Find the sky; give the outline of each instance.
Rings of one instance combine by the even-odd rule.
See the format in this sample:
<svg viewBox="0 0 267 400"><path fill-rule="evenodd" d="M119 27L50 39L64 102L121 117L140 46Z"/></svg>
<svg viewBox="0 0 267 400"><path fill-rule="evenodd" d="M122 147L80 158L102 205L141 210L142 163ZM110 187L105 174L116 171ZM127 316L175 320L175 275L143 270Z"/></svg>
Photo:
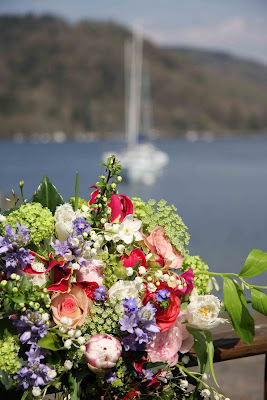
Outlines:
<svg viewBox="0 0 267 400"><path fill-rule="evenodd" d="M55 14L63 17L74 23L82 19L112 20L133 28L135 24L142 25L145 35L155 42L161 45L187 46L229 52L244 58L260 61L267 65L267 0L0 0L0 14L23 14L31 12L36 14L49 13Z"/></svg>

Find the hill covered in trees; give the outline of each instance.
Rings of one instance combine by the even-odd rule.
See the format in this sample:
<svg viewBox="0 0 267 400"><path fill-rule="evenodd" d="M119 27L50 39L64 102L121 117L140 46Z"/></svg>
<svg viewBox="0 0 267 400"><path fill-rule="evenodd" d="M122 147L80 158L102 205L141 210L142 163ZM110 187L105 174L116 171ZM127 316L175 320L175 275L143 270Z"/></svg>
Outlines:
<svg viewBox="0 0 267 400"><path fill-rule="evenodd" d="M71 24L57 17L28 15L23 17L9 16L0 16L0 135L5 136L20 132L29 133L62 130L70 134L82 131L95 131L107 136L111 132L124 132L124 42L131 35L127 29L113 23L89 21L82 21L76 24ZM226 54L179 48L162 48L145 40L144 49L144 56L149 65L153 106L154 126L163 136L182 133L188 129L207 130L224 133L262 131L267 130L267 67L253 62L242 60Z"/></svg>

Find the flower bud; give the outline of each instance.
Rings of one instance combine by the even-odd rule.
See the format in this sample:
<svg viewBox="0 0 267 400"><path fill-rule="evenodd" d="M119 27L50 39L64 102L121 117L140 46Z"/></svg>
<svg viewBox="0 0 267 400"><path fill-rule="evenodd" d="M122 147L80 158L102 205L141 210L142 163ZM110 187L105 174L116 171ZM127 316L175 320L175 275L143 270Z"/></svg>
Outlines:
<svg viewBox="0 0 267 400"><path fill-rule="evenodd" d="M73 365L73 364L70 360L66 360L64 363L64 366L66 370L71 370L71 369Z"/></svg>

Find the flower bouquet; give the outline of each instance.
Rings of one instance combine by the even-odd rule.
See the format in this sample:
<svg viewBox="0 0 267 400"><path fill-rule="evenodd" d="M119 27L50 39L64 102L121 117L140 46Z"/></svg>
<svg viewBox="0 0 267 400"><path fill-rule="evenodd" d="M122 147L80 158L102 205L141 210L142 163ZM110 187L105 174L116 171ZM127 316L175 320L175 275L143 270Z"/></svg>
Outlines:
<svg viewBox="0 0 267 400"><path fill-rule="evenodd" d="M226 399L217 389L206 384L207 375L210 371L217 386L213 368L213 346L211 328L228 321L220 315L226 309L235 330L244 341L251 344L254 334L254 322L249 313L243 290L251 290L252 308L266 315L267 298L262 290L244 280L267 270L267 254L255 249L251 252L240 274L210 272L206 263L198 256L190 256L186 247L189 241L187 228L173 206L168 206L164 200L157 203L151 199L147 204L139 198L129 198L118 191L121 168L114 155L103 164L107 173L93 186L90 201L79 198L79 184L78 173L76 179L75 196L65 203L55 187L45 176L30 202L24 199L22 182L20 183L21 203L15 197L15 207L0 215L0 385L2 391L9 391L9 398L32 398L41 399L52 393L57 399L180 399ZM220 290L215 275L224 280L224 303L211 293L213 288ZM198 373L188 370L193 347L199 363Z"/></svg>

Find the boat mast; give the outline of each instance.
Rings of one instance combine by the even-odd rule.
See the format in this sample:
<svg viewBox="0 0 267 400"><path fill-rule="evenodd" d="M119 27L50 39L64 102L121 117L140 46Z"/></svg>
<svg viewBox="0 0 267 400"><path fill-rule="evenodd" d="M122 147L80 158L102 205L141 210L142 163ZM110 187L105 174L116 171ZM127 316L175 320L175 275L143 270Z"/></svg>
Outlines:
<svg viewBox="0 0 267 400"><path fill-rule="evenodd" d="M134 31L133 36L131 42L131 52L127 49L130 47L126 43L125 52L125 59L126 63L125 68L126 78L129 82L129 84L126 84L126 94L125 107L128 108L128 113L126 110L127 131L126 129L127 135L128 148L131 148L136 145L139 131L140 124L141 104L142 80L142 65L143 59L142 54L143 40L142 36L140 32ZM130 73L130 78L127 78L127 71L131 72ZM130 59L130 69L129 66L128 59ZM127 88L129 85L129 94ZM127 54L131 53L130 56Z"/></svg>

